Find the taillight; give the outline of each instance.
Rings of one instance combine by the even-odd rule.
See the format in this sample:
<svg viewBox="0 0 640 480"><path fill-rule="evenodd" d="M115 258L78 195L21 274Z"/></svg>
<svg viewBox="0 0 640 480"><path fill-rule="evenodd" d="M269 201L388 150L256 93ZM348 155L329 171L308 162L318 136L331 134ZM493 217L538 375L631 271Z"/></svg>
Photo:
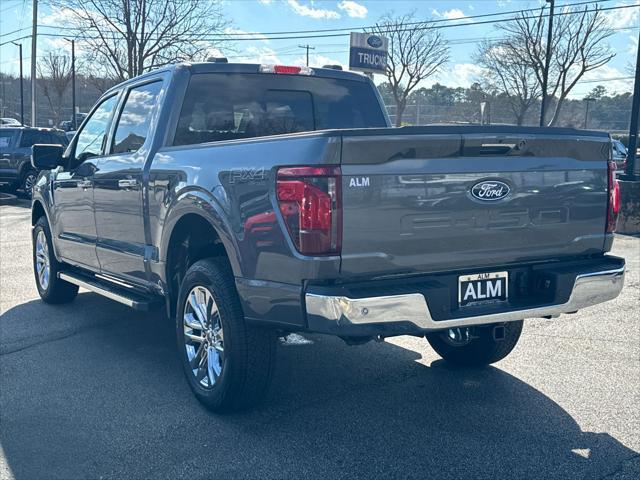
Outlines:
<svg viewBox="0 0 640 480"><path fill-rule="evenodd" d="M306 255L320 255L339 254L341 247L342 224L341 211L341 171L339 166L322 166L320 167L289 167L279 168L277 176L277 198L280 211L283 217L292 240L299 252Z"/></svg>
<svg viewBox="0 0 640 480"><path fill-rule="evenodd" d="M609 160L608 165L608 205L607 212L606 233L611 233L615 232L620 206L620 195L619 184L616 178L616 171L617 167L615 162Z"/></svg>

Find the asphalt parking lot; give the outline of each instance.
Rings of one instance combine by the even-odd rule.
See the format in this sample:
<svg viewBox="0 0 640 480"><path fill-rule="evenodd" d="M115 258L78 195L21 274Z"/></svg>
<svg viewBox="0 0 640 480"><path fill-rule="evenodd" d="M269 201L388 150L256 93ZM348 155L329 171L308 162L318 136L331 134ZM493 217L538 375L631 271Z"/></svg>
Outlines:
<svg viewBox="0 0 640 480"><path fill-rule="evenodd" d="M189 391L176 357L172 326L159 315L142 315L87 291L68 306L47 306L39 300L32 275L29 204L0 206L0 479L179 478L559 478L640 478L640 238L618 236L613 253L626 257L628 269L625 290L617 300L556 320L531 320L513 354L493 367L477 370L448 368L421 338L406 337L351 348L338 339L308 335L309 342L279 346L277 375L268 402L251 412L220 417L203 410Z"/></svg>

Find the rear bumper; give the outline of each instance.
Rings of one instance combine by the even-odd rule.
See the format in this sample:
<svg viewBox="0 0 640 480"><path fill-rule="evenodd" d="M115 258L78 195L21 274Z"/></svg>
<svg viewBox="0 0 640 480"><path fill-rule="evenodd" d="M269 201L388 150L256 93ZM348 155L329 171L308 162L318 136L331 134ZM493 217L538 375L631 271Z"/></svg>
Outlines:
<svg viewBox="0 0 640 480"><path fill-rule="evenodd" d="M598 261L572 265L552 264L547 271L540 269L542 273L562 271L559 277L563 283L572 282L572 286L558 284L557 291L567 290L568 298L556 303L536 304L536 298L529 298L531 305L521 309L516 306L502 306L485 313L466 315L462 312L452 313L444 318L434 318L429 300L429 291L353 298L347 295L333 295L323 292L310 290L304 293L309 330L342 335L385 335L418 333L457 327L499 323L539 317L554 317L564 313L573 313L583 308L611 300L618 296L624 284L625 264L624 259L607 255ZM554 296L557 301L563 297L560 293Z"/></svg>

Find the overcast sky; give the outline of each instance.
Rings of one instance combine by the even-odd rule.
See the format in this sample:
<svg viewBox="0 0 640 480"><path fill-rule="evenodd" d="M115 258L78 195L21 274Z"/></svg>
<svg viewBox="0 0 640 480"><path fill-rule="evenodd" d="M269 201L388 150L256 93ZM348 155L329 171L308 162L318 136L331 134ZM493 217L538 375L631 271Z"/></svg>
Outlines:
<svg viewBox="0 0 640 480"><path fill-rule="evenodd" d="M382 15L392 9L395 13L416 12L417 19L457 19L447 24L458 24L462 26L444 29L443 33L451 45L451 59L442 72L426 81L425 87L437 82L453 87L460 86L467 87L478 78L479 68L473 63L472 56L480 40L497 36L494 25L478 24L468 17L488 13L497 13L540 6L542 0L416 0L411 1L385 0L375 1L355 0L225 0L222 6L224 13L233 26L228 32L268 32L341 28L358 29L372 24ZM632 91L632 82L630 69L635 62L640 26L640 0L611 0L601 3L603 7L633 5L637 7L607 12L611 26L617 31L609 42L618 54L608 65L586 75L573 92L573 97L581 98L600 82L611 92ZM238 42L222 51L230 60L266 63L303 64L305 51L297 46L301 43L308 43L316 48L311 53L311 65L348 64L348 36L297 40L268 40L257 35L254 40ZM31 19L31 0L0 0L0 43L28 35ZM47 26L40 28L40 33L56 33L56 27L65 26L64 0L55 2L59 7L41 5L38 23ZM17 74L17 47L9 43L0 47L0 70ZM38 43L38 56L52 46L69 50L69 44L59 38L41 36ZM30 39L22 39L25 61L24 68L28 73L30 62ZM574 3L580 0L557 0L557 5ZM15 33L7 34L19 29L25 29ZM377 82L383 78L376 75Z"/></svg>

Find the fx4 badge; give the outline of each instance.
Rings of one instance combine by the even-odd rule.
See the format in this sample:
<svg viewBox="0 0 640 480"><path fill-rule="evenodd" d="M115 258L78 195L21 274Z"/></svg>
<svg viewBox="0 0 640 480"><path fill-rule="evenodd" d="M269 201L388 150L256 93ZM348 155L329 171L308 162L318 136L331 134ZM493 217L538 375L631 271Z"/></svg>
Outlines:
<svg viewBox="0 0 640 480"><path fill-rule="evenodd" d="M368 177L352 177L349 182L349 187L369 187L370 185L370 178Z"/></svg>
<svg viewBox="0 0 640 480"><path fill-rule="evenodd" d="M229 184L240 183L252 183L257 182L264 181L266 177L266 173L264 168L233 168L229 170Z"/></svg>

